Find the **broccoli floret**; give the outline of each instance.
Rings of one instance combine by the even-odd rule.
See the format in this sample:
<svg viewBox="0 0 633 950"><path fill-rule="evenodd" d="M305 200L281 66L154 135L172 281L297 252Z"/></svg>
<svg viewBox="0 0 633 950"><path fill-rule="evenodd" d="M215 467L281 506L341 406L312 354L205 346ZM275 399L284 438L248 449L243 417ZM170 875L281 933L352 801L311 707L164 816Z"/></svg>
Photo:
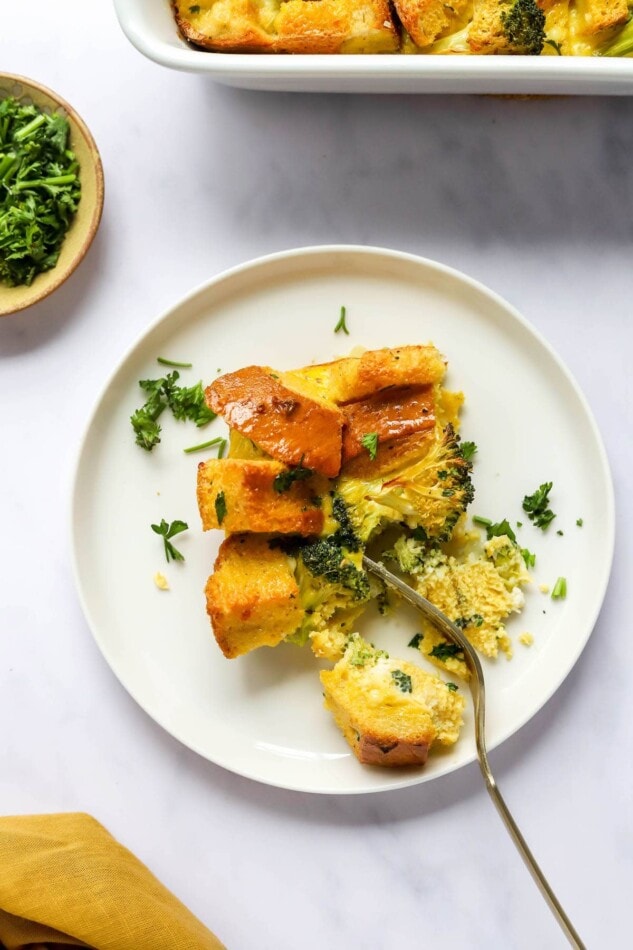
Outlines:
<svg viewBox="0 0 633 950"><path fill-rule="evenodd" d="M345 549L339 546L333 538L325 538L303 547L300 555L300 559L308 570L316 579L320 579L329 585L349 591L353 600L366 600L369 595L369 582L367 574L362 570L358 569L349 559Z"/></svg>
<svg viewBox="0 0 633 950"><path fill-rule="evenodd" d="M633 55L633 18L631 18L621 29L604 44L596 50L595 55L609 57L628 57Z"/></svg>
<svg viewBox="0 0 633 950"><path fill-rule="evenodd" d="M389 654L382 650L378 650L372 645L368 643L357 633L353 633L348 638L345 650L345 655L348 662L353 666L360 667L364 667L369 665L373 666L382 658L389 659Z"/></svg>
<svg viewBox="0 0 633 950"><path fill-rule="evenodd" d="M365 541L390 524L401 524L412 529L421 528L430 542L448 540L458 519L472 500L474 492L470 476L472 465L462 455L459 438L450 424L423 456L413 460L407 458L399 468L380 478L369 481L343 476L338 480L337 492L349 507L354 527L361 541Z"/></svg>
<svg viewBox="0 0 633 950"><path fill-rule="evenodd" d="M332 539L335 543L351 552L358 552L361 548L361 542L359 537L354 528L346 503L340 496L335 494L332 503L332 514L340 526L333 534Z"/></svg>
<svg viewBox="0 0 633 950"><path fill-rule="evenodd" d="M318 654L334 656L341 652L352 623L365 606L371 595L369 577L362 567L362 544L353 527L345 502L334 494L331 513L339 526L330 534L317 540L293 539L293 555L296 560L295 574L299 587L299 596L305 611L305 618L300 629L287 639L300 645L305 644L312 633L319 632L323 635L317 650Z"/></svg>
<svg viewBox="0 0 633 950"><path fill-rule="evenodd" d="M418 576L426 574L436 570L447 563L447 558L437 545L426 545L412 537L401 536L395 543L393 549L393 554L402 572Z"/></svg>
<svg viewBox="0 0 633 950"><path fill-rule="evenodd" d="M493 564L507 589L511 591L519 585L526 584L529 579L521 549L516 542L507 536L497 536L489 540L484 546L485 555Z"/></svg>
<svg viewBox="0 0 633 950"><path fill-rule="evenodd" d="M543 48L545 37L545 15L538 5L535 0L517 0L501 11L500 18L504 34L510 44L512 52L525 55L540 55Z"/></svg>

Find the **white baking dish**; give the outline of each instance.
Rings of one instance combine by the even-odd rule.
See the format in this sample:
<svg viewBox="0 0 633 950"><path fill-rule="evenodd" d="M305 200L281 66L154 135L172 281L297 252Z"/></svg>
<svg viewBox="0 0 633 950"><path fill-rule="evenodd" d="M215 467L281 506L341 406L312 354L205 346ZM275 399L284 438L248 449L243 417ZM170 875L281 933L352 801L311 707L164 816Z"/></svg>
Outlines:
<svg viewBox="0 0 633 950"><path fill-rule="evenodd" d="M422 56L372 55L271 55L214 53L192 48L180 37L168 0L114 0L118 19L127 37L138 50L157 63L180 70L203 73L220 82L237 87L266 90L332 92L398 93L633 95L633 59L586 57Z"/></svg>

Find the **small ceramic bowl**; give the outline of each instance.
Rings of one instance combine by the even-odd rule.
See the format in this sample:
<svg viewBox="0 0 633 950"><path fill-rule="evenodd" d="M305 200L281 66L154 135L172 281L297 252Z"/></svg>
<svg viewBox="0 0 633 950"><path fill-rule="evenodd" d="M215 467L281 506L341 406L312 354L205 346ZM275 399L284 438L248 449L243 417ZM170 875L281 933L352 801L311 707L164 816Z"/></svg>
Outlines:
<svg viewBox="0 0 633 950"><path fill-rule="evenodd" d="M75 153L80 167L81 197L77 212L64 240L58 261L55 267L38 275L30 286L10 287L0 281L0 317L22 310L41 300L53 292L72 274L87 252L98 228L102 213L104 193L103 170L99 153L90 131L73 108L53 91L24 77L0 73L0 99L11 96L27 103L32 103L47 112L60 112L68 118L70 129L70 146Z"/></svg>

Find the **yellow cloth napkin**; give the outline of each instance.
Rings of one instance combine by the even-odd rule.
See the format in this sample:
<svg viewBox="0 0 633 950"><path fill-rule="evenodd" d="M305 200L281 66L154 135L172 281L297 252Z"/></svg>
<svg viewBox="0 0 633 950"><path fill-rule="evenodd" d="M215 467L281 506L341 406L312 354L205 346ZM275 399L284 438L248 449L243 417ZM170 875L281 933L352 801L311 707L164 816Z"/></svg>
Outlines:
<svg viewBox="0 0 633 950"><path fill-rule="evenodd" d="M38 949L43 945L53 948L88 947L98 950L224 950L220 941L126 849L119 844L95 819L85 814L59 814L0 818L0 943L9 950Z"/></svg>

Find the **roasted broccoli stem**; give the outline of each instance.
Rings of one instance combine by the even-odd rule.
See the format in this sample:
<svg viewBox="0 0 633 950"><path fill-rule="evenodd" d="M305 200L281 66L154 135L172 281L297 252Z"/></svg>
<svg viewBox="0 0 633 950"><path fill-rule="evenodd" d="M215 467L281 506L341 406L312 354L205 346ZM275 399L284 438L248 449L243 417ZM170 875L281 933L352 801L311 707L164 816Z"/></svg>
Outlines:
<svg viewBox="0 0 633 950"><path fill-rule="evenodd" d="M361 540L365 542L390 524L401 524L413 529L418 529L418 534L429 540L441 541L448 540L458 519L473 499L474 492L470 476L472 465L462 455L459 437L449 424L422 457L413 460L407 459L400 468L383 477L370 481L346 477L339 478L337 492L348 505L354 527Z"/></svg>

